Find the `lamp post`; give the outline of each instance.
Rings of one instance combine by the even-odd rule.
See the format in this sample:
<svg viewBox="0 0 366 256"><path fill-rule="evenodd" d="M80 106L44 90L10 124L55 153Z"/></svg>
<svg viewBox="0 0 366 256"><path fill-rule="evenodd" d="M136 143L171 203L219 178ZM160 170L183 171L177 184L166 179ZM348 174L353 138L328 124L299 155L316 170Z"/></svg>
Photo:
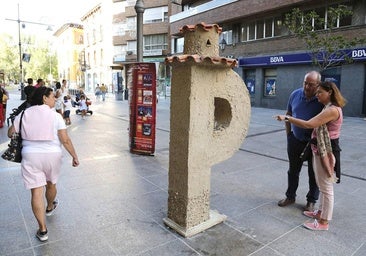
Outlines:
<svg viewBox="0 0 366 256"><path fill-rule="evenodd" d="M20 75L19 80L21 91L21 100L25 100L26 99L24 91L23 74L22 54L21 38L20 19L20 13L19 2L18 4L18 20L17 18L18 26L18 35L19 53L19 66L20 70L19 77Z"/></svg>
<svg viewBox="0 0 366 256"><path fill-rule="evenodd" d="M143 0L137 0L134 8L137 14L137 60L138 62L142 62L143 60L143 14L145 9L144 6Z"/></svg>
<svg viewBox="0 0 366 256"><path fill-rule="evenodd" d="M40 25L47 26L47 30L52 30L52 25L48 24L35 22L29 21L20 20L20 11L19 2L17 8L18 13L18 17L16 20L14 19L7 19L5 20L11 21L16 21L18 24L18 35L19 55L19 80L21 91L21 100L25 100L26 98L26 96L24 92L24 84L23 65L23 56L22 51L21 32L21 25L23 29L25 27L25 23ZM21 24L22 22L22 26Z"/></svg>
<svg viewBox="0 0 366 256"><path fill-rule="evenodd" d="M224 51L225 48L227 44L226 40L223 38L222 39L219 44L221 50Z"/></svg>

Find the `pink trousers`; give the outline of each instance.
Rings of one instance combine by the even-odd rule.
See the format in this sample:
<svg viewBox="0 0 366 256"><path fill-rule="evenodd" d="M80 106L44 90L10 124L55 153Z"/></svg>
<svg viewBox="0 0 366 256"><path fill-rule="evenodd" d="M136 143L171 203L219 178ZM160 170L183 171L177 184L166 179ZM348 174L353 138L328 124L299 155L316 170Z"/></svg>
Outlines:
<svg viewBox="0 0 366 256"><path fill-rule="evenodd" d="M334 203L334 189L333 184L334 186L333 179L329 177L328 176L327 171L324 169L321 163L320 156L316 154L313 154L313 165L316 181L319 188L320 193L319 196L319 210L321 210L321 219L327 220L331 220L332 219Z"/></svg>

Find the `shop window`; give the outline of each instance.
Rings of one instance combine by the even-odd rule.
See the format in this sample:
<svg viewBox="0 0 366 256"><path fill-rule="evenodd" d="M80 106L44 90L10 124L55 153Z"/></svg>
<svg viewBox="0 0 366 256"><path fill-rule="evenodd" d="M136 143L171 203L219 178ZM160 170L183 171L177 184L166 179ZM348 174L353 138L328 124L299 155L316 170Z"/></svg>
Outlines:
<svg viewBox="0 0 366 256"><path fill-rule="evenodd" d="M276 96L276 83L277 73L276 69L266 69L264 73L264 96L267 97L272 97Z"/></svg>

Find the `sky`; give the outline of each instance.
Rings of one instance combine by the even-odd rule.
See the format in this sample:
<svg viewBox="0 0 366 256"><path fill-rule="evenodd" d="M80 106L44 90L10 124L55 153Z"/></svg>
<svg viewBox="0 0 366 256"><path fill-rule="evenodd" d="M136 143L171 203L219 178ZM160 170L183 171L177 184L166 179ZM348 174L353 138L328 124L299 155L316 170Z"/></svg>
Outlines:
<svg viewBox="0 0 366 256"><path fill-rule="evenodd" d="M43 23L53 25L53 30L54 32L64 24L70 22L81 23L80 18L98 3L104 0L19 0L17 1L3 1L0 11L0 32L17 33L18 29L18 23L15 21L7 21L6 19L18 20L18 4L19 2L20 20L34 22ZM47 26L27 24L26 22L24 30L35 31L47 30Z"/></svg>

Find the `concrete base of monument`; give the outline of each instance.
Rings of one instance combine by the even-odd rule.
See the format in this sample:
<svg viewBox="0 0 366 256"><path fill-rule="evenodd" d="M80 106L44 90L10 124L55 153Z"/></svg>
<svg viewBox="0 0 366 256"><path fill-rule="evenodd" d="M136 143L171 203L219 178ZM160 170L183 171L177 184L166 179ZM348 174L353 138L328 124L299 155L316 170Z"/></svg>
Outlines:
<svg viewBox="0 0 366 256"><path fill-rule="evenodd" d="M223 222L227 219L226 215L219 214L216 210L210 210L209 216L208 220L190 228L185 228L179 225L170 219L168 218L164 218L163 220L166 225L171 228L175 230L176 232L185 237L190 237L208 229L218 224Z"/></svg>

